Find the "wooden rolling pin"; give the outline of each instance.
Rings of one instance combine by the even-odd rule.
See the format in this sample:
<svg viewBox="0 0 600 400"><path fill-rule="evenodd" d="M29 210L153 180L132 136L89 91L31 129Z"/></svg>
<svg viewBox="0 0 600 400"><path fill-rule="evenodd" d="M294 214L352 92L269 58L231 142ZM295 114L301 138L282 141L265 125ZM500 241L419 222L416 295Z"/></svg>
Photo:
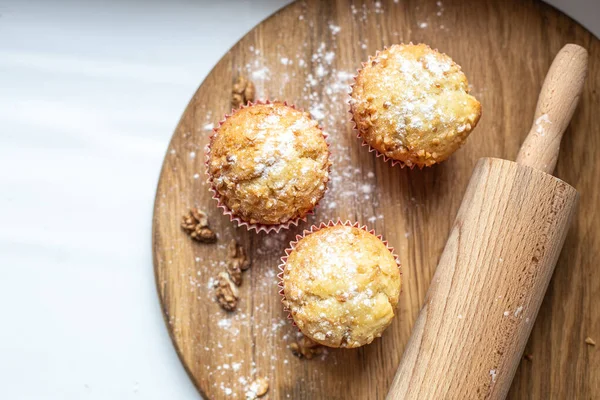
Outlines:
<svg viewBox="0 0 600 400"><path fill-rule="evenodd" d="M553 272L578 202L578 194L574 188L551 175L555 167L561 139L577 106L587 71L587 51L580 46L568 44L557 55L544 82L538 102L533 125L515 162L491 158L481 159L476 166L441 258L391 387L387 399L441 400L446 399L505 399Z"/></svg>

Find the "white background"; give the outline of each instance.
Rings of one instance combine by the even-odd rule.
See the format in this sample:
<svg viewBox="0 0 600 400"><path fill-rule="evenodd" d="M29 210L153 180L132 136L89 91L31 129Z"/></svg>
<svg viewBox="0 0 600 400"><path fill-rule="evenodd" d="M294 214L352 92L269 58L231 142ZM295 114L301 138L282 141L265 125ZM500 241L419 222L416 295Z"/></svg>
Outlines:
<svg viewBox="0 0 600 400"><path fill-rule="evenodd" d="M191 399L200 398L177 359L163 322L154 285L151 252L151 223L153 200L162 160L172 133L190 97L218 59L253 26L289 1L280 0L192 1L8 1L0 1L0 399ZM553 0L599 35L600 1Z"/></svg>

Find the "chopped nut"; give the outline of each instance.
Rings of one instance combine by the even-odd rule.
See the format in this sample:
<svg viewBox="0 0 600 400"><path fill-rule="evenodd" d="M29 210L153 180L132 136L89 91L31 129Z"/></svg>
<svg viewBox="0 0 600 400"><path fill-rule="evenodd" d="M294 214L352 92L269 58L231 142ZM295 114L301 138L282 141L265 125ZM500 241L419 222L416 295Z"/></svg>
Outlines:
<svg viewBox="0 0 600 400"><path fill-rule="evenodd" d="M255 88L254 84L250 81L249 81L244 92L244 98L246 102L250 102L254 101L255 97Z"/></svg>
<svg viewBox="0 0 600 400"><path fill-rule="evenodd" d="M240 286L242 283L242 272L248 269L250 265L250 261L247 257L244 248L240 245L233 239L229 244L227 248L227 270L230 276L236 285Z"/></svg>
<svg viewBox="0 0 600 400"><path fill-rule="evenodd" d="M217 239L217 235L209 228L208 219L206 213L196 208L192 208L188 213L182 217L181 227L189 234L192 239L205 243L215 243Z"/></svg>
<svg viewBox="0 0 600 400"><path fill-rule="evenodd" d="M236 80L232 87L232 94L231 103L233 108L237 108L250 102L254 101L255 93L255 88L254 84L243 77L239 76Z"/></svg>
<svg viewBox="0 0 600 400"><path fill-rule="evenodd" d="M263 396L266 394L269 388L269 384L267 379L263 377L259 377L248 386L246 393L246 400L253 400Z"/></svg>
<svg viewBox="0 0 600 400"><path fill-rule="evenodd" d="M234 93L233 95L232 93L232 98L231 103L233 108L237 108L244 103L244 98L242 94L238 94Z"/></svg>
<svg viewBox="0 0 600 400"><path fill-rule="evenodd" d="M596 346L596 342L590 337L588 337L585 339L585 343L591 346Z"/></svg>
<svg viewBox="0 0 600 400"><path fill-rule="evenodd" d="M303 357L310 360L316 355L322 354L323 350L323 346L313 341L306 336L302 336L297 342L291 343L289 347L293 354L301 358Z"/></svg>
<svg viewBox="0 0 600 400"><path fill-rule="evenodd" d="M228 311L232 311L236 308L239 297L239 292L236 285L231 279L227 272L220 272L217 277L215 284L216 292L216 297L218 302L222 308Z"/></svg>
<svg viewBox="0 0 600 400"><path fill-rule="evenodd" d="M206 213L202 211L197 208L193 208L189 210L191 214L196 221L198 221L198 225L203 226L201 227L206 227L210 224L208 224L208 219Z"/></svg>
<svg viewBox="0 0 600 400"><path fill-rule="evenodd" d="M238 76L238 77L232 87L232 93L243 94L247 85L247 80L242 76Z"/></svg>
<svg viewBox="0 0 600 400"><path fill-rule="evenodd" d="M240 245L233 239L232 239L229 244L227 248L227 255L228 259L237 263L242 271L248 270L251 264L251 260L247 256L244 248Z"/></svg>
<svg viewBox="0 0 600 400"><path fill-rule="evenodd" d="M229 276L233 282L234 283L239 286L242 286L242 271L236 263L227 262L227 271L229 274Z"/></svg>

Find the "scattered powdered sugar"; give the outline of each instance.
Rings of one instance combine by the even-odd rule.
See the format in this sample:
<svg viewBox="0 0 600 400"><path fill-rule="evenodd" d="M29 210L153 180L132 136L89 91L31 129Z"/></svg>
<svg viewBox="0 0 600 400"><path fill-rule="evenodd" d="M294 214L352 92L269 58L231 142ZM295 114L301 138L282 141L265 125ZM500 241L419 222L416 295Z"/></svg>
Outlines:
<svg viewBox="0 0 600 400"><path fill-rule="evenodd" d="M324 119L326 115L324 112L324 108L323 104L316 104L311 107L309 111L312 117L313 118L319 121Z"/></svg>
<svg viewBox="0 0 600 400"><path fill-rule="evenodd" d="M266 235L260 240L256 249L257 254L262 255L274 255L281 254L289 242L284 231L280 231L279 233L273 233Z"/></svg>
<svg viewBox="0 0 600 400"><path fill-rule="evenodd" d="M267 79L268 79L270 71L268 68L264 67L263 68L256 70L252 72L252 77L254 80Z"/></svg>
<svg viewBox="0 0 600 400"><path fill-rule="evenodd" d="M381 1L375 1L374 6L374 10L376 14L380 14L384 12Z"/></svg>
<svg viewBox="0 0 600 400"><path fill-rule="evenodd" d="M229 329L231 326L231 320L229 319L224 319L226 318L219 320L217 324L220 328L227 329Z"/></svg>
<svg viewBox="0 0 600 400"><path fill-rule="evenodd" d="M493 369L489 371L489 373L491 377L492 382L495 382L496 380L497 374L497 370Z"/></svg>
<svg viewBox="0 0 600 400"><path fill-rule="evenodd" d="M330 32L331 30L332 35L337 35L341 30L342 29L338 26L331 23L329 25Z"/></svg>
<svg viewBox="0 0 600 400"><path fill-rule="evenodd" d="M438 9L436 13L437 16L440 17L442 16L444 9L442 1L437 1L436 4Z"/></svg>
<svg viewBox="0 0 600 400"><path fill-rule="evenodd" d="M435 18L432 14L431 18L427 18L427 21L421 21L417 22L417 26L421 29L426 29L426 28L434 26L436 21L439 22L443 15L445 10L442 1L436 1L436 7ZM441 23L437 25L440 30L449 30Z"/></svg>
<svg viewBox="0 0 600 400"><path fill-rule="evenodd" d="M327 64L331 64L335 57L335 53L331 51L326 53L324 59Z"/></svg>
<svg viewBox="0 0 600 400"><path fill-rule="evenodd" d="M208 288L206 289L212 290L214 286L215 282L215 279L212 277L210 277L208 281L206 287Z"/></svg>
<svg viewBox="0 0 600 400"><path fill-rule="evenodd" d="M535 122L536 131L540 136L544 136L546 133L548 128L552 123L552 122L547 114L544 114L537 118Z"/></svg>
<svg viewBox="0 0 600 400"><path fill-rule="evenodd" d="M514 316L517 317L518 317L521 312L522 312L523 308L523 306L519 306L515 311Z"/></svg>

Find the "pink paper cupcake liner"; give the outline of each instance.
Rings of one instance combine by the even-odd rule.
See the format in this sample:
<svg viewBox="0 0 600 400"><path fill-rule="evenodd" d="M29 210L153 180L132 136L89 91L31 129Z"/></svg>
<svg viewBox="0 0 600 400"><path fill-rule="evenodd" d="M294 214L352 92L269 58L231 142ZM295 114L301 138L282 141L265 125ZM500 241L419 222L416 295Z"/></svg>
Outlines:
<svg viewBox="0 0 600 400"><path fill-rule="evenodd" d="M285 305L286 298L285 298L283 278L285 268L289 255L293 252L300 240L322 229L337 226L345 226L359 228L375 236L383 242L383 243L392 255L402 275L401 264L398 255L394 252L394 248L389 245L388 241L383 239L382 235L377 235L374 229L370 229L365 225L361 225L357 222L353 223L347 219L344 223L340 218L336 221L331 220L327 223L322 222L320 225L313 225L308 229L306 229L293 240L285 251L285 255L281 258L281 262L278 267L280 271L277 276L278 280L279 293L281 297L281 301L284 306L284 310L287 314L287 319L292 321L292 325L296 326L290 311Z"/></svg>
<svg viewBox="0 0 600 400"><path fill-rule="evenodd" d="M240 110L256 105L274 104L269 100L264 101L258 100L243 105L237 109L233 109L230 113L225 115L219 123L217 127L213 128L213 132L209 138L209 142L205 147L205 172L207 176L207 181L209 185L209 190L213 193L212 197L217 203L217 207L222 209L224 215L228 216L231 222L236 222L238 226L245 226L249 231L254 230L258 233L262 232L269 233L273 232L277 233L282 230L289 229L292 225L297 227L299 223L307 221L308 216L313 215L320 202L327 192L330 178L331 168L331 164L329 165L327 177L325 181L325 190L321 199L319 199L313 208L303 216L292 219L284 223L271 225L247 222L236 215L224 202L214 183L213 177L209 175L210 147L213 138L226 120ZM318 127L321 131L326 142L328 151L328 160L331 160L331 151L329 142L327 140L329 135L323 131L324 130L319 124ZM284 101L283 104L296 110L304 112L304 110Z"/></svg>
<svg viewBox="0 0 600 400"><path fill-rule="evenodd" d="M415 164L408 166L402 161L391 158L382 153L378 150L370 145L363 137L359 129L352 110L352 96L348 102L349 108L349 112L351 115L350 122L354 123L353 124L353 128L357 133L357 138L360 140L363 147L368 147L369 152L376 154L376 158L382 157L385 162L390 162L392 166L400 165L401 169L407 167L413 169L415 166ZM367 61L361 63L362 68L357 69L357 73L354 77L354 81L351 85L351 89L350 96L354 90L358 77L361 72L373 59L378 57L381 51L381 50L377 50L374 56L369 56ZM389 48L387 46L382 50L387 50ZM418 167L422 169L423 165Z"/></svg>

